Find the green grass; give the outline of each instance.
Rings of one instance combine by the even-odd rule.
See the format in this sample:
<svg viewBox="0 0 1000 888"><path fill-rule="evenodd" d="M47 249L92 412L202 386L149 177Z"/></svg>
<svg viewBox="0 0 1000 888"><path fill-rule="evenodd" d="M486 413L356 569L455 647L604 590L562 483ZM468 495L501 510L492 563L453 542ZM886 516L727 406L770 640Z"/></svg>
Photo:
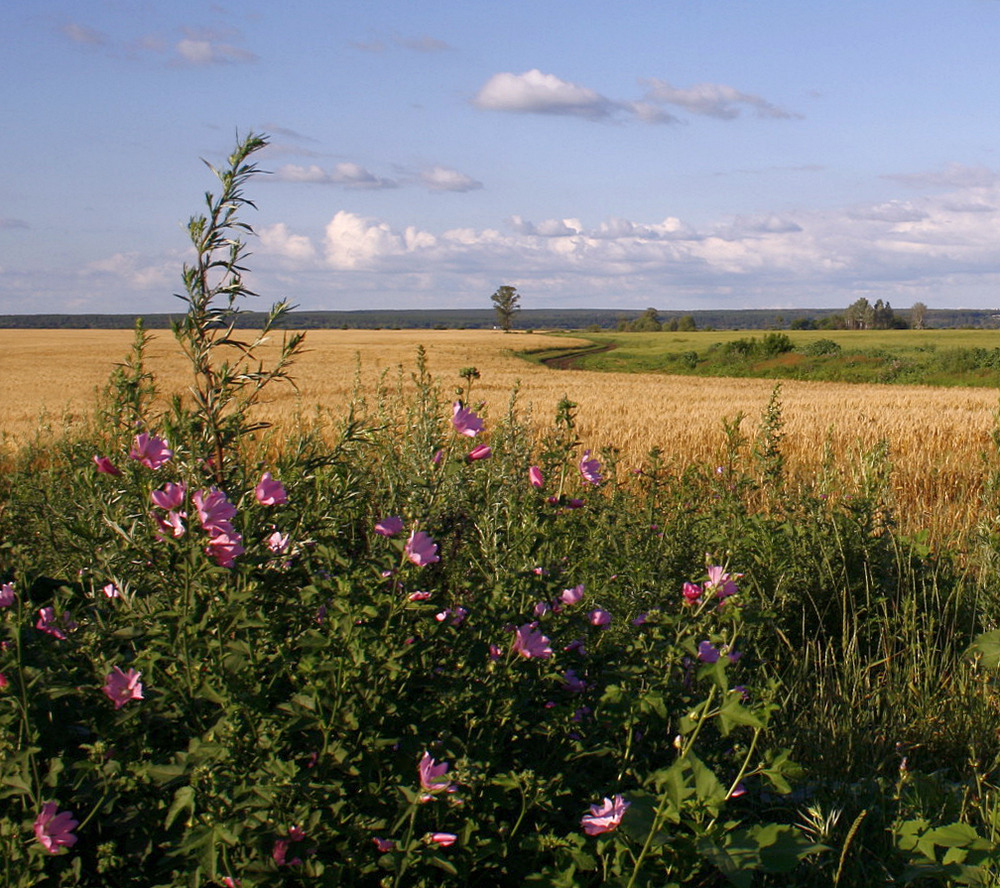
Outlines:
<svg viewBox="0 0 1000 888"><path fill-rule="evenodd" d="M574 369L623 372L664 373L701 376L733 376L832 381L977 386L1000 386L1000 332L984 330L888 330L884 331L782 331L776 334L759 331L700 331L680 333L586 333L586 338L595 344L593 350L573 349L525 356L534 361L567 360ZM793 348L781 354L762 354L760 348L767 336L786 336ZM817 342L836 342L839 352L816 354ZM733 353L734 343L757 347Z"/></svg>

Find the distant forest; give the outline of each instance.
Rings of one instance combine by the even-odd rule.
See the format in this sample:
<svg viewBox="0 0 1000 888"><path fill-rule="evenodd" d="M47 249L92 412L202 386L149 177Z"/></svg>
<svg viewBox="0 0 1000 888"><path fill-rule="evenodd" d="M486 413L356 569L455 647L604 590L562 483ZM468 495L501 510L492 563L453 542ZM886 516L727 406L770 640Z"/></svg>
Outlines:
<svg viewBox="0 0 1000 888"><path fill-rule="evenodd" d="M497 326L496 312L491 308L478 309L325 311L294 311L285 326L296 329L489 329ZM655 311L665 330L674 321L694 322L694 329L803 329L839 326L845 309L737 309L729 310ZM513 328L519 330L549 330L623 329L649 312L602 309L523 309L515 315ZM148 329L168 329L173 316L169 314L27 314L23 315L0 315L0 328L53 329L131 329L140 316ZM1000 313L996 310L928 309L923 322L926 328L1000 328ZM238 326L249 328L261 326L264 313L247 311L239 315ZM907 310L897 312L900 319L907 319Z"/></svg>

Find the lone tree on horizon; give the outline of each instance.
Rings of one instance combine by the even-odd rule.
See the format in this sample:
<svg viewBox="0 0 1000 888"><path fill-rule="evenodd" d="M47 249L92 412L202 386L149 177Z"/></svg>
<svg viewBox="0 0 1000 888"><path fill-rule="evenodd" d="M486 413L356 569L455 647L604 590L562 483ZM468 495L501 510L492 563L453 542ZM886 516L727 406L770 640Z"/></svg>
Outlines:
<svg viewBox="0 0 1000 888"><path fill-rule="evenodd" d="M497 316L498 322L505 332L510 332L514 316L520 309L520 296L514 286L504 285L498 288L491 297Z"/></svg>

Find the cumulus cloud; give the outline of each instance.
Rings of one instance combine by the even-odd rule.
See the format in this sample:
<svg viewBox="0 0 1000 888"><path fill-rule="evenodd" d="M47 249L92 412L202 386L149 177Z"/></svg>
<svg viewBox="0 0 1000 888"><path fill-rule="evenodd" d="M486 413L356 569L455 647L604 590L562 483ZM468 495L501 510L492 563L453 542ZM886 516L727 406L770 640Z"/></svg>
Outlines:
<svg viewBox="0 0 1000 888"><path fill-rule="evenodd" d="M174 257L160 261L152 261L134 252L118 252L107 258L88 263L81 272L83 276L108 275L122 280L135 289L146 290L166 287L177 278L177 263Z"/></svg>
<svg viewBox="0 0 1000 888"><path fill-rule="evenodd" d="M757 117L785 119L799 118L801 115L786 110L756 95L743 92L725 84L709 83L699 83L687 88L679 88L656 78L646 81L649 88L645 97L648 102L677 106L692 114L713 117L726 120L738 117L744 109L750 109Z"/></svg>
<svg viewBox="0 0 1000 888"><path fill-rule="evenodd" d="M724 84L704 83L687 88L679 88L659 79L645 79L647 93L639 100L609 98L592 89L534 69L520 74L504 72L493 75L474 97L473 104L484 110L575 116L593 120L622 116L653 124L676 123L680 119L663 106L674 106L692 114L729 120L738 117L744 109L750 109L758 118L795 119L802 115L784 109L757 95L746 93Z"/></svg>
<svg viewBox="0 0 1000 888"><path fill-rule="evenodd" d="M285 223L278 223L257 230L263 253L274 255L290 260L294 263L309 263L316 257L316 250L309 238L303 235L292 234Z"/></svg>
<svg viewBox="0 0 1000 888"><path fill-rule="evenodd" d="M773 214L757 216L737 216L730 225L724 226L715 233L730 240L757 235L796 233L803 230L799 224L790 218Z"/></svg>
<svg viewBox="0 0 1000 888"><path fill-rule="evenodd" d="M378 177L359 164L351 162L342 162L337 164L332 171L328 171L317 165L304 166L293 164L284 165L275 172L275 179L288 182L341 185L348 188L377 190L397 187L398 183L394 180Z"/></svg>
<svg viewBox="0 0 1000 888"><path fill-rule="evenodd" d="M256 62L258 58L254 53L232 44L205 38L186 37L175 44L174 48L177 53L173 63L188 66L198 66L221 65Z"/></svg>
<svg viewBox="0 0 1000 888"><path fill-rule="evenodd" d="M997 208L995 205L978 200L958 200L954 201L945 201L942 205L945 210L954 213L991 213L996 212Z"/></svg>
<svg viewBox="0 0 1000 888"><path fill-rule="evenodd" d="M885 222L894 224L919 221L927 217L926 212L905 201L891 201L882 204L856 208L850 212L851 218L866 221Z"/></svg>
<svg viewBox="0 0 1000 888"><path fill-rule="evenodd" d="M649 304L655 295L669 293L683 305L712 294L739 293L748 306L764 300L834 305L850 303L852 293L880 292L883 298L918 299L940 305L956 297L952 288L958 277L992 293L1000 263L1000 211L988 209L1000 205L1000 185L989 194L973 189L977 209L967 210L969 194L961 191L916 203L898 200L872 205L816 211L743 216L698 229L673 216L655 223L612 216L589 226L574 218L529 219L512 215L506 231L465 227L436 233L414 226L398 230L384 221L339 211L326 227L321 256L313 258L334 275L350 272L350 286L395 286L405 278L420 289L445 291L447 279L463 280L460 291L472 281L497 279L514 266L526 288L535 287L551 300L571 297L592 304L614 305L614 294L644 293L640 301Z"/></svg>
<svg viewBox="0 0 1000 888"><path fill-rule="evenodd" d="M995 171L983 166L969 166L958 163L952 163L945 166L943 170L903 174L888 174L882 177L911 187L923 189L958 188L988 188L996 185L1000 179Z"/></svg>
<svg viewBox="0 0 1000 888"><path fill-rule="evenodd" d="M369 220L348 211L339 211L326 226L324 245L326 263L334 269L347 270L372 268L380 261L404 252L405 246L403 237L393 232L388 224Z"/></svg>
<svg viewBox="0 0 1000 888"><path fill-rule="evenodd" d="M363 308L365 300L420 301L422 294L436 305L468 304L469 292L488 291L514 267L526 293L532 292L538 304L615 305L621 300L689 308L707 300L738 305L846 305L861 295L889 299L895 304L918 300L939 306L992 299L1000 273L1000 182L993 188L956 189L944 195L811 211L787 211L739 216L696 227L673 215L654 221L613 216L597 220L555 216L533 219L515 214L502 229L464 226L439 231L415 224L399 226L344 209L337 210L322 229L305 234L282 222L260 229L259 274L276 274L281 286L307 290L308 281L321 281L313 298L324 304L325 294L341 293ZM92 266L91 272L153 280L160 265L130 254L119 254ZM178 262L173 259L161 268L173 279ZM288 275L293 271L305 274L300 282Z"/></svg>
<svg viewBox="0 0 1000 888"><path fill-rule="evenodd" d="M467 192L483 188L482 183L465 174L453 169L441 166L435 166L421 172L420 177L421 182L431 191Z"/></svg>
<svg viewBox="0 0 1000 888"><path fill-rule="evenodd" d="M69 23L60 28L61 33L73 42L81 45L100 46L107 44L108 38L104 33L77 23Z"/></svg>
<svg viewBox="0 0 1000 888"><path fill-rule="evenodd" d="M486 110L579 116L592 119L606 117L614 110L614 103L593 90L542 72L536 68L520 74L504 72L493 75L478 92L473 101L476 106Z"/></svg>

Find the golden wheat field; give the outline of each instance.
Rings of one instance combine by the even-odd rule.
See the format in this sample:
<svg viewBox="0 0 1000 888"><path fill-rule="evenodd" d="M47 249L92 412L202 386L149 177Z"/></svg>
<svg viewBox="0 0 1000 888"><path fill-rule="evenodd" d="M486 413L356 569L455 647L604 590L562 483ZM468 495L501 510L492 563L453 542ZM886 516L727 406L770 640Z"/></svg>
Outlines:
<svg viewBox="0 0 1000 888"><path fill-rule="evenodd" d="M550 423L559 400L566 395L578 404L578 431L584 445L596 451L608 445L620 449L623 468L637 467L652 447L660 448L668 460L680 466L717 459L724 445L723 420L744 413L743 433L753 436L774 387L769 380L715 379L553 370L518 359L514 352L568 342L541 334L504 334L498 331L395 331L321 330L307 334L306 351L293 369L299 392L285 386L272 389L261 409L264 418L285 427L321 411L332 418L340 415L359 379L362 392L372 393L379 379L408 383L420 344L426 349L428 366L447 398L461 368L474 366L481 372L473 400L485 402L493 416L505 412L514 384L520 383L519 402L539 427ZM998 394L993 390L788 382L781 385L786 457L791 470L807 472L819 465L828 444L846 473L860 467L859 451L887 439L894 465L893 482L902 515L911 526L966 526L976 511L975 497L983 469L981 454L988 452ZM115 362L126 356L132 337L131 331L0 330L0 425L8 448L26 440L43 424L57 430L86 416ZM189 371L169 331L155 331L146 356L164 391L184 390Z"/></svg>

